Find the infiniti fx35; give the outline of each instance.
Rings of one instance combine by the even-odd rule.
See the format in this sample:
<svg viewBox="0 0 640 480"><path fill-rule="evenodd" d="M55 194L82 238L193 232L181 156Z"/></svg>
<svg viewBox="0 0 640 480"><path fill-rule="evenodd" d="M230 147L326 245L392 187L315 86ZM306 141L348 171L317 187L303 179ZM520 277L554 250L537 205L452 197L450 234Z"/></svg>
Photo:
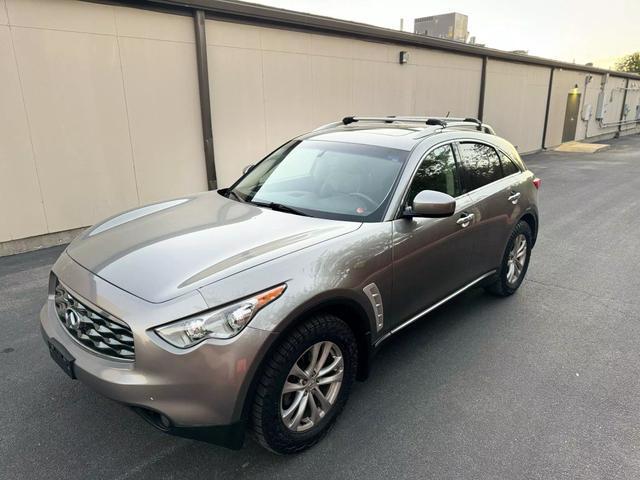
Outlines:
<svg viewBox="0 0 640 480"><path fill-rule="evenodd" d="M538 230L537 190L540 182L526 167L514 147L475 119L349 117L287 142L243 174L230 188L192 195L131 210L97 224L75 239L55 263L50 278L48 299L40 315L43 335L52 357L67 374L108 397L130 406L156 427L170 433L239 448L248 429L262 445L277 453L293 453L309 447L322 438L344 407L354 380L367 377L373 354L387 338L466 289L479 285L501 297L516 292L526 274Z"/></svg>

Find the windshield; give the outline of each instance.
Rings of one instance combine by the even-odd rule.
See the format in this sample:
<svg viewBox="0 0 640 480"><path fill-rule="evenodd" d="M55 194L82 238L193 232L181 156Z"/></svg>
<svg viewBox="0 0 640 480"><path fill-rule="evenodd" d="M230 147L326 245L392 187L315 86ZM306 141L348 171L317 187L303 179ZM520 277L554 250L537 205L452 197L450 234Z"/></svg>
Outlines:
<svg viewBox="0 0 640 480"><path fill-rule="evenodd" d="M258 164L228 191L227 195L231 198L272 207L284 211L296 211L303 214L319 217L344 220L372 222L381 220L390 198L393 187L409 152L405 151L368 145L310 140L290 142L278 149Z"/></svg>

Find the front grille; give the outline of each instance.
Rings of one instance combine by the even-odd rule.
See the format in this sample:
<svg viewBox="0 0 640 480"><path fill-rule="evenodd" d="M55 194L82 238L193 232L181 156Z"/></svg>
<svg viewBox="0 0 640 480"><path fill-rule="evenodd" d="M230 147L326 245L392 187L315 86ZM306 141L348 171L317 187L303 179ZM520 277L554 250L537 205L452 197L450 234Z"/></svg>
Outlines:
<svg viewBox="0 0 640 480"><path fill-rule="evenodd" d="M56 280L55 293L55 306L57 315L63 326L73 338L88 349L103 355L119 359L134 360L134 346L132 330L124 323L117 323L96 312L85 305L82 301L70 294L64 286Z"/></svg>

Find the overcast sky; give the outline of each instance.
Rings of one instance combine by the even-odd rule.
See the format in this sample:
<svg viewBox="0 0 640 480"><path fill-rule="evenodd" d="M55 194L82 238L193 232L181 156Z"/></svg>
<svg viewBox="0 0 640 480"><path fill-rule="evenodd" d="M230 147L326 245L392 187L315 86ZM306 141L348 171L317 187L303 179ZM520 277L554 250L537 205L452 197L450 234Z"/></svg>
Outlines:
<svg viewBox="0 0 640 480"><path fill-rule="evenodd" d="M578 63L594 62L597 66L610 67L618 57L640 50L640 0L446 0L252 0L256 3L398 29L400 18L404 18L405 31L413 31L413 18L456 11L469 16L469 30L471 35L476 36L478 42L490 47L506 50L528 50L529 54Z"/></svg>

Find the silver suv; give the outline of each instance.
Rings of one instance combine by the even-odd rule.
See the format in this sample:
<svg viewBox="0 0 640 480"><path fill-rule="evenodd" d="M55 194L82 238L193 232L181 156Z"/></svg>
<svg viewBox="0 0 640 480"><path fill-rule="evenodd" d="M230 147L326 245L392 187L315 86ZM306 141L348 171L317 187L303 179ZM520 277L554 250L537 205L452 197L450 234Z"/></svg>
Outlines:
<svg viewBox="0 0 640 480"><path fill-rule="evenodd" d="M52 268L48 300L41 313L42 331L52 357L67 374L107 396L132 407L159 430L240 449L247 426L262 445L277 453L294 453L310 447L326 433L344 407L354 380L367 377L374 353L386 339L465 290L478 285L499 296L513 295L525 276L538 229L537 190L540 182L525 166L514 147L476 119L349 117L287 142L245 173L232 187L158 203L122 213L90 228L70 245Z"/></svg>

